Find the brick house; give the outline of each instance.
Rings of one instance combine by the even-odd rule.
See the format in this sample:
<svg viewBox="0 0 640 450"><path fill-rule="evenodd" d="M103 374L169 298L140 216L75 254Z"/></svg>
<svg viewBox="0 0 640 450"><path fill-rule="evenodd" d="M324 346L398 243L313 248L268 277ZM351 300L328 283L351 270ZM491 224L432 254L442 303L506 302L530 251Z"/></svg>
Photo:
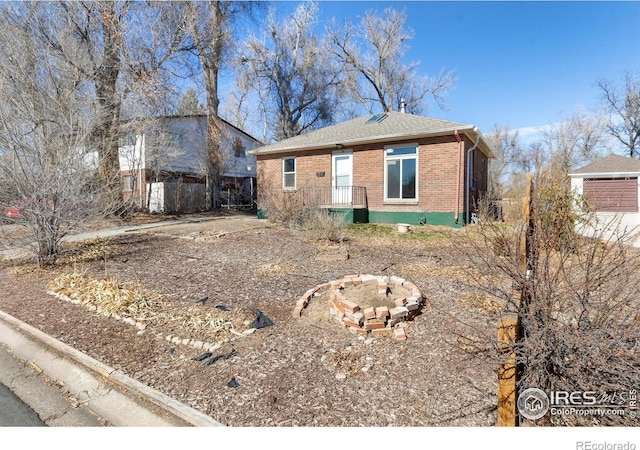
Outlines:
<svg viewBox="0 0 640 450"><path fill-rule="evenodd" d="M258 148L249 152L257 157L258 209L262 198L274 189L301 196L305 202L345 213L345 220L355 222L427 224L460 226L471 221L476 201L488 189L488 159L494 157L491 148L476 126L397 112L388 112L357 118Z"/></svg>
<svg viewBox="0 0 640 450"><path fill-rule="evenodd" d="M588 225L580 230L583 234L592 235L614 240L622 234L631 234L640 231L640 213L638 200L640 196L640 160L634 159L613 154L578 169L570 173L572 191L585 199L593 215L589 217ZM640 237L634 242L640 247Z"/></svg>

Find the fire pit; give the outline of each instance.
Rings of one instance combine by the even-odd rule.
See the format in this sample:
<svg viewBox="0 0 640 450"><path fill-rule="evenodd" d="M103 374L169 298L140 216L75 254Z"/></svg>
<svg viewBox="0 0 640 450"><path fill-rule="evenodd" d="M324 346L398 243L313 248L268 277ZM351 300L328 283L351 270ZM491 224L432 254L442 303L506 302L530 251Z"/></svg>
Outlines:
<svg viewBox="0 0 640 450"><path fill-rule="evenodd" d="M293 312L294 317L300 317L312 298L318 298L322 302L327 301L329 314L332 319L343 327L356 334L369 335L375 336L392 333L398 339L406 339L406 335L400 323L411 320L420 313L425 301L424 297L415 284L397 276L380 276L364 274L366 275L348 275L341 279L319 285L309 290L299 299Z"/></svg>

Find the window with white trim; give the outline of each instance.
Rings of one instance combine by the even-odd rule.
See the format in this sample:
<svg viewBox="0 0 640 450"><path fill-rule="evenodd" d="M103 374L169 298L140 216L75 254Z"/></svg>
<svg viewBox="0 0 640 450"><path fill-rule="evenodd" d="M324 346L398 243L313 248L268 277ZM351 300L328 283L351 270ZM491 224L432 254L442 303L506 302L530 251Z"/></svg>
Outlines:
<svg viewBox="0 0 640 450"><path fill-rule="evenodd" d="M233 140L232 146L235 158L245 158L246 156L246 149L240 139L236 137Z"/></svg>
<svg viewBox="0 0 640 450"><path fill-rule="evenodd" d="M123 176L122 181L123 179L123 190L126 191L133 191L135 187L135 183L136 177L134 176Z"/></svg>
<svg viewBox="0 0 640 450"><path fill-rule="evenodd" d="M384 168L385 186L385 200L392 201L417 201L417 146L412 145L390 148L385 148L385 164Z"/></svg>
<svg viewBox="0 0 640 450"><path fill-rule="evenodd" d="M295 189L296 185L296 164L295 157L287 157L283 159L283 188L288 189Z"/></svg>

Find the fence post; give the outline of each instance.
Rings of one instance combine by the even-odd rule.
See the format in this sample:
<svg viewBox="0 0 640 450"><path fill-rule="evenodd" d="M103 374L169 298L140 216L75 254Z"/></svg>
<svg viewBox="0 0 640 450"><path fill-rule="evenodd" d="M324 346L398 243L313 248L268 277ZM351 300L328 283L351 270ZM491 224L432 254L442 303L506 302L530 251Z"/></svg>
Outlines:
<svg viewBox="0 0 640 450"><path fill-rule="evenodd" d="M517 340L519 323L518 322L518 314L508 314L501 318L498 327L498 335L499 349L506 359L498 368L498 408L497 412L498 426L514 427L518 425L516 410L517 377L516 358L514 347Z"/></svg>
<svg viewBox="0 0 640 450"><path fill-rule="evenodd" d="M518 313L510 313L502 317L498 325L498 341L499 349L505 360L498 368L498 426L509 426L514 427L518 425L518 418L516 409L517 387L517 379L518 375L515 350L517 343L523 339L524 331L521 321L521 313L527 313L531 299L528 287L533 272L535 255L535 248L533 242L533 234L534 228L532 199L533 189L532 175L527 172L526 183L526 192L523 201L523 210L525 230L519 241L517 252L518 264L525 277L525 282L519 286L514 286L513 298L514 304L518 305Z"/></svg>

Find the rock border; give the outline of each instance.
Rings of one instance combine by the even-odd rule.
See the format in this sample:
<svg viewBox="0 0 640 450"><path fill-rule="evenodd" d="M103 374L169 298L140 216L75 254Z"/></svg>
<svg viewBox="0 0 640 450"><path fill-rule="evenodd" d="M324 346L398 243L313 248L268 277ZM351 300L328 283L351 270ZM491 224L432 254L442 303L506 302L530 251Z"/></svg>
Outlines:
<svg viewBox="0 0 640 450"><path fill-rule="evenodd" d="M189 346L197 350L216 351L223 346L218 342L209 342L200 340L185 338L181 338L177 336L170 335L166 335L164 339L168 342L178 345L182 345ZM137 335L143 335L148 324L131 318L123 317L114 313L105 314L104 311L98 311L96 305L88 304L84 306L90 311L96 311L104 314L109 317L137 328ZM48 290L47 294L67 302L78 305L82 305L81 299L75 299L63 294ZM255 328L251 328L242 333L230 330L239 337L243 337L255 331ZM163 333L159 333L157 337L163 337Z"/></svg>

